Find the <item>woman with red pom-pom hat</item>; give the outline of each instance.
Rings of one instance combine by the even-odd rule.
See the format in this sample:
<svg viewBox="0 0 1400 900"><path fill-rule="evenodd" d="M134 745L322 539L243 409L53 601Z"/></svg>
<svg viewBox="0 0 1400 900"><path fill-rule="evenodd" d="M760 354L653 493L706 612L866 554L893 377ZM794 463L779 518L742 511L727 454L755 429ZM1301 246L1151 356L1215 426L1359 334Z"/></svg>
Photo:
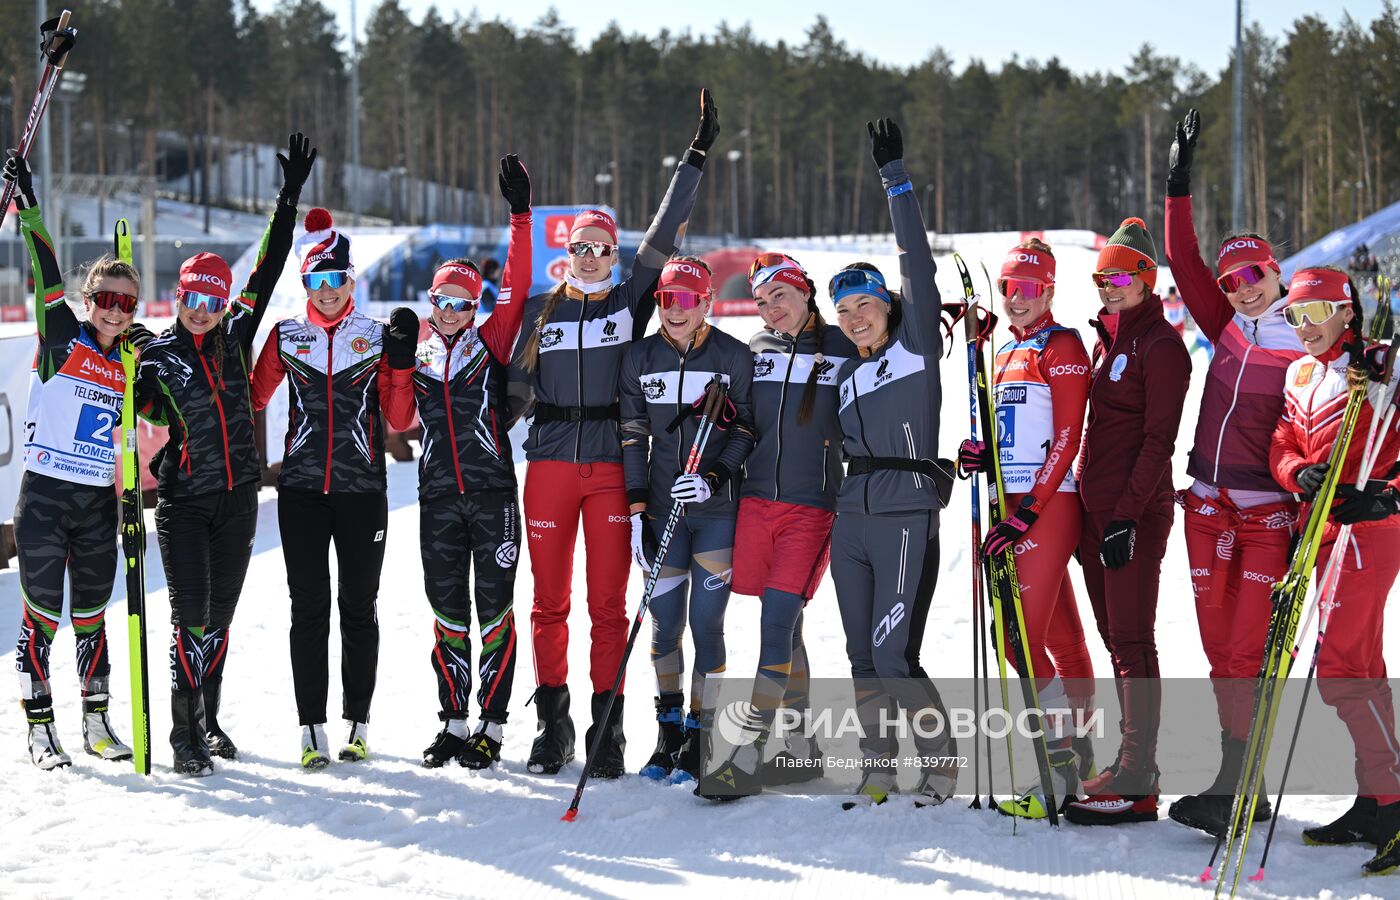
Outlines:
<svg viewBox="0 0 1400 900"><path fill-rule="evenodd" d="M230 266L214 253L198 253L180 267L176 324L143 346L136 391L142 417L169 427L170 438L155 459L160 494L154 517L171 601L172 747L178 772L199 776L212 774L211 756L234 759L238 750L218 721L230 628L250 561L258 511L257 494L262 471L250 401L249 369L255 336L292 246L297 201L317 155L304 134L293 134L286 155L277 154L285 178L254 267L241 293L233 294Z"/></svg>
<svg viewBox="0 0 1400 900"><path fill-rule="evenodd" d="M1141 218L1127 218L1101 251L1093 278L1103 309L1093 324L1099 336L1093 352L1087 423L1077 474L1084 516L1079 552L1086 586L1101 637L1110 652L1121 711L1121 744L1117 760L1083 785L1089 797L1069 804L1065 815L1073 823L1087 825L1156 820L1158 787L1155 752L1160 709L1160 687L1155 625L1161 563L1174 516L1171 460L1190 377L1190 358L1181 337L1164 316L1161 300L1153 292L1157 277L1155 245Z"/></svg>
<svg viewBox="0 0 1400 900"><path fill-rule="evenodd" d="M387 526L387 490L380 408L393 429L404 430L413 423L413 405L394 384L412 379L418 331L418 317L405 308L396 309L388 326L354 309L354 268L349 237L336 230L329 211L316 207L305 218L306 233L295 245L304 255L300 270L307 297L306 313L280 322L271 330L252 375L254 408L263 409L284 377L291 393L286 447L278 480L278 516L291 600L291 651L294 688L302 731L301 764L314 770L330 764L323 727L326 717L331 589L328 553L333 540L337 551L344 715L350 732L338 757L343 761L360 761L368 756L367 723L377 670L379 635L376 607Z"/></svg>

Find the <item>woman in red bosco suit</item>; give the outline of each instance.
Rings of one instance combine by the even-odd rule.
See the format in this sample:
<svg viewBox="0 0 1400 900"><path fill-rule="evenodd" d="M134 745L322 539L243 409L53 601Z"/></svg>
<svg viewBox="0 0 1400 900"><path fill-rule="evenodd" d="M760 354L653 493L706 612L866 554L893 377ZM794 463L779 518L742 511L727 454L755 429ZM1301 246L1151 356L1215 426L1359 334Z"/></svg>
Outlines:
<svg viewBox="0 0 1400 900"><path fill-rule="evenodd" d="M1370 874L1384 874L1400 866L1400 742L1396 739L1394 707L1383 654L1384 607L1400 568L1400 478L1391 478L1400 449L1400 417L1395 418L1383 436L1376 469L1364 489L1356 489L1359 463L1372 420L1385 412L1377 408L1382 386L1371 384L1339 475L1339 501L1325 530L1316 568L1319 580L1336 545L1340 525L1351 525L1335 596L1340 600L1331 608L1317 665L1318 688L1324 701L1335 708L1354 741L1358 795L1352 807L1335 822L1303 832L1307 843L1334 845L1368 842L1376 844L1377 854L1362 866ZM1289 365L1284 390L1284 412L1273 435L1269 464L1279 483L1305 497L1318 489L1327 473L1329 456L1343 420L1353 350L1359 345L1361 310L1357 292L1345 273L1330 267L1298 270L1291 279L1286 314L1309 354ZM1368 352L1360 367L1373 369L1376 356Z"/></svg>
<svg viewBox="0 0 1400 900"><path fill-rule="evenodd" d="M409 309L396 310L389 327L357 311L353 301L354 271L349 238L334 229L329 211L316 207L305 216L306 233L296 245L307 250L300 269L308 299L305 314L276 323L254 367L253 407L263 409L284 377L288 381L290 397L286 444L278 484L278 516L291 600L291 651L294 687L302 732L301 761L304 768L318 769L330 764L325 735L331 590L328 553L333 540L336 548L342 657L343 716L349 723L348 737L338 756L343 761L360 761L368 756L367 724L377 670L379 635L376 608L387 524L387 490L380 408L396 431L413 423L412 397L392 387L413 377L418 320Z"/></svg>
<svg viewBox="0 0 1400 900"><path fill-rule="evenodd" d="M989 556L1013 547L1028 642L1027 649L1043 709L1083 709L1092 703L1093 673L1067 565L1080 539L1082 516L1072 465L1080 445L1089 384L1089 357L1076 331L1057 324L1050 308L1055 294L1056 261L1048 244L1033 237L1009 251L997 284L1014 338L996 353L994 382L999 417L998 446L1010 517L988 533L983 550ZM1056 802L1067 803L1078 794L1081 769L1087 773L1092 761L1078 759L1067 728L1057 729L1049 746ZM1044 818L1049 812L1035 789L999 805L1003 812L1029 818ZM965 471L980 471L987 462L984 442L964 441L959 459ZM1088 756L1088 741L1080 745Z"/></svg>
<svg viewBox="0 0 1400 900"><path fill-rule="evenodd" d="M538 688L534 695L540 727L526 766L531 773L554 774L574 758L574 733L567 680L568 625L575 545L581 519L586 553L587 604L590 621L591 735L602 727L607 735L591 777L615 778L624 774L623 696L617 696L609 722L600 722L621 660L628 629L625 599L629 568L631 532L619 434L618 372L631 343L644 335L654 307L653 287L663 265L676 252L695 202L706 157L720 130L710 93L702 89L699 127L640 246L627 279L614 285L613 268L618 262L617 223L603 210L586 210L576 217L569 232L569 268L559 286L529 300L512 370L513 393L526 389L534 398L533 419L523 448L529 461L523 495L533 581L532 642Z"/></svg>
<svg viewBox="0 0 1400 900"><path fill-rule="evenodd" d="M1166 188L1166 252L1187 308L1216 349L1208 369L1187 470L1194 482L1177 496L1184 509L1186 542L1200 636L1210 667L1221 732L1221 764L1214 782L1198 795L1185 796L1170 806L1171 819L1216 835L1223 831L1244 759L1253 702L1253 685L1262 659L1273 585L1286 572L1297 503L1275 480L1268 461L1269 438L1283 410L1284 375L1289 365L1305 353L1299 338L1285 320L1282 283L1271 245L1255 232L1228 235L1219 245L1214 273L1201 258L1193 222L1189 175L1200 120L1194 108L1177 127ZM1272 813L1264 791L1256 809L1256 821L1265 821Z"/></svg>
<svg viewBox="0 0 1400 900"><path fill-rule="evenodd" d="M1155 624L1161 566L1173 517L1171 461L1190 376L1190 358L1180 336L1164 318L1161 301L1153 292L1156 282L1155 244L1141 219L1129 217L1103 248L1093 277L1103 309L1094 324L1099 336L1094 349L1087 422L1078 472L1080 495L1085 514L1079 550L1084 578L1101 637L1110 653L1121 712L1121 742L1117 760L1083 785L1088 797L1067 806L1065 817L1074 824L1089 825L1156 820L1158 789L1156 750L1161 698Z"/></svg>

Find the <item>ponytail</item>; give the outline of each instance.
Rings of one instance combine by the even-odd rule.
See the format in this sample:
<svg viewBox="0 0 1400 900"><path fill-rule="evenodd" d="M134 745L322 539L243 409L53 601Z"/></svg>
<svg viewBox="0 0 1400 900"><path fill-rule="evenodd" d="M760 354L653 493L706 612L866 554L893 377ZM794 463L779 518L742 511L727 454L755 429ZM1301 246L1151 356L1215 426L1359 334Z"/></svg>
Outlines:
<svg viewBox="0 0 1400 900"><path fill-rule="evenodd" d="M566 291L566 284L562 281L558 286L546 299L540 315L534 324L534 328L523 349L520 366L524 371L532 373L536 370L538 362L539 348L542 330L547 324L558 303L563 297Z"/></svg>
<svg viewBox="0 0 1400 900"><path fill-rule="evenodd" d="M215 376L214 382L211 386L211 396L209 402L212 406L225 388L223 373L226 350L225 321L220 319L213 330L215 364L214 368Z"/></svg>
<svg viewBox="0 0 1400 900"><path fill-rule="evenodd" d="M816 348L813 365L805 386L799 406L797 421L798 425L807 425L811 419L816 396L816 391L819 375L818 369L826 361L823 354L826 323L817 308L814 299L809 299L810 319L815 330Z"/></svg>

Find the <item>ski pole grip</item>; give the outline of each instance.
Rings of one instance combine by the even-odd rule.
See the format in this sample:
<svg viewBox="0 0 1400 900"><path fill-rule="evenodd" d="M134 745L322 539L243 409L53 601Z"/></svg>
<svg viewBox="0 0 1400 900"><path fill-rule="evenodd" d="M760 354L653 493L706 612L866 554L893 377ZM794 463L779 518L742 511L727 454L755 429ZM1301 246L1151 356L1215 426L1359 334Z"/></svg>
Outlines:
<svg viewBox="0 0 1400 900"><path fill-rule="evenodd" d="M727 393L727 388L721 377L717 373L706 387L706 402L703 408L703 416L712 422L717 421L723 402Z"/></svg>

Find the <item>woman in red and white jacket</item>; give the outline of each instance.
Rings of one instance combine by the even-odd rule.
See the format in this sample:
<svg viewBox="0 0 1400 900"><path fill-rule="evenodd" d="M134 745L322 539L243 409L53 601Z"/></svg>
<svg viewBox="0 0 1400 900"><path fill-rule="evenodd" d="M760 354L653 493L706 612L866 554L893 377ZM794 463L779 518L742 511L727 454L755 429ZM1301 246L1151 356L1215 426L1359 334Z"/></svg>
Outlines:
<svg viewBox="0 0 1400 900"><path fill-rule="evenodd" d="M1198 795L1185 796L1171 805L1169 814L1175 821L1215 834L1222 833L1243 762L1253 702L1253 680L1261 664L1272 586L1287 570L1290 540L1298 503L1275 481L1268 459L1269 437L1283 410L1283 381L1288 365L1305 354L1300 339L1285 320L1283 286L1270 243L1256 233L1235 233L1223 239L1213 273L1201 259L1192 217L1189 174L1200 119L1194 108L1177 127L1166 188L1166 252L1184 301L1199 329L1216 347L1207 374L1187 470L1194 482L1176 497L1184 508L1186 542L1200 636L1209 663L1221 732L1222 761L1214 782ZM1256 821L1265 821L1272 813L1265 793L1256 810Z"/></svg>
<svg viewBox="0 0 1400 900"><path fill-rule="evenodd" d="M1068 570L1069 561L1079 543L1083 516L1072 466L1080 447L1089 386L1089 357L1077 332L1056 323L1051 307L1055 292L1056 261L1049 245L1034 237L1011 249L1002 267L997 285L1014 338L997 352L993 369L998 415L998 444L1009 518L990 530L982 549L992 555L1013 547L1028 642L1027 649L1043 708L1085 708L1092 702L1093 672ZM1065 801L1079 792L1079 762L1068 733L1055 735L1050 752L1056 796ZM1030 818L1043 818L1047 813L1034 788L1020 799L1001 803L1003 812ZM985 464L985 444L965 440L960 460L965 471L979 471Z"/></svg>
<svg viewBox="0 0 1400 900"><path fill-rule="evenodd" d="M1384 607L1400 567L1400 478L1392 478L1400 449L1400 416L1393 419L1382 440L1377 466L1364 489L1356 488L1359 463L1372 420L1381 415L1381 385L1370 384L1338 479L1338 502L1324 531L1316 568L1320 578L1333 551L1341 525L1352 525L1335 595L1344 599L1331 610L1317 661L1319 692L1346 725L1355 745L1358 795L1352 807L1336 822L1303 832L1308 843L1332 845L1375 842L1378 853L1362 867L1377 875L1400 866L1400 742L1396 739L1394 707L1383 654ZM1317 490L1329 470L1328 459L1340 431L1348 394L1349 367L1360 336L1361 308L1355 287L1343 271L1329 267L1298 270L1291 280L1286 311L1308 354L1289 366L1284 392L1284 411L1272 436L1270 466L1280 484L1306 497Z"/></svg>

